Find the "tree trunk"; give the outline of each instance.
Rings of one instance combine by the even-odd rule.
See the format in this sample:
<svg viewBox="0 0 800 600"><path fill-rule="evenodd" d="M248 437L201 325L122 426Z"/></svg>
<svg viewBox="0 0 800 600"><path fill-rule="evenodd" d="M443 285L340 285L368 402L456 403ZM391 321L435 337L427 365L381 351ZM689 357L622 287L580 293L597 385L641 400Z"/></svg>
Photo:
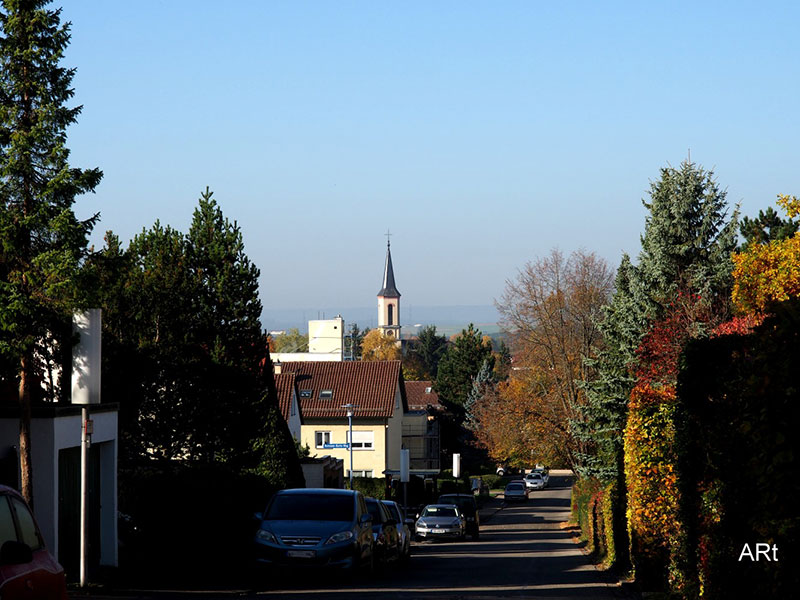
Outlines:
<svg viewBox="0 0 800 600"><path fill-rule="evenodd" d="M20 415L20 428L19 437L21 484L21 494L33 509L33 473L31 455L31 428L30 357L26 356L22 358L21 365L19 389Z"/></svg>

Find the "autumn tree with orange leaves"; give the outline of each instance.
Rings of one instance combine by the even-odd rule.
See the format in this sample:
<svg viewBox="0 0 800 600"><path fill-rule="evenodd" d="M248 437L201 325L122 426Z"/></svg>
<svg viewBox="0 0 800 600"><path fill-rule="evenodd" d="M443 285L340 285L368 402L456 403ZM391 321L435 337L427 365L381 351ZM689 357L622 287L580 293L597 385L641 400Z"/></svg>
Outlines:
<svg viewBox="0 0 800 600"><path fill-rule="evenodd" d="M511 338L514 361L509 381L497 387L496 392L479 403L475 410L476 436L495 459L526 464L532 460L575 467L586 450L583 442L574 435L573 422L582 416L576 408L585 401L581 384L593 376L586 360L596 355L601 338L598 328L602 306L609 301L613 283L613 273L606 262L593 253L578 250L566 257L556 248L547 257L525 264L515 280L507 282L504 294L497 303L502 325Z"/></svg>

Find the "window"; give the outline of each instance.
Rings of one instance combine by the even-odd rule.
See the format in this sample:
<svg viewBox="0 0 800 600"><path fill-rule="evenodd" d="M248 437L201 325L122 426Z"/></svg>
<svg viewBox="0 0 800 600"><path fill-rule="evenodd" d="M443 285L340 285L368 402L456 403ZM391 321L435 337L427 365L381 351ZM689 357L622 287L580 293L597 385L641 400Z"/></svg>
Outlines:
<svg viewBox="0 0 800 600"><path fill-rule="evenodd" d="M364 477L373 478L373 470L353 470L353 477ZM350 472L348 469L345 474L346 477L349 478Z"/></svg>
<svg viewBox="0 0 800 600"><path fill-rule="evenodd" d="M32 550L36 550L42 547L35 523L29 510L25 504L16 498L11 498L17 516L21 537L21 541L28 545Z"/></svg>
<svg viewBox="0 0 800 600"><path fill-rule="evenodd" d="M353 431L353 439L352 448L355 450L370 450L374 449L374 431ZM348 430L347 435L347 441L350 442L350 433Z"/></svg>
<svg viewBox="0 0 800 600"><path fill-rule="evenodd" d="M388 325L391 326L394 324L393 321L393 310L394 308L392 304L388 304Z"/></svg>
<svg viewBox="0 0 800 600"><path fill-rule="evenodd" d="M331 389L324 389L326 390L321 390L319 395L319 399L324 400L329 400L333 398L333 390Z"/></svg>
<svg viewBox="0 0 800 600"><path fill-rule="evenodd" d="M312 390L308 389L304 389L300 390L300 397L305 399L313 397L312 396Z"/></svg>
<svg viewBox="0 0 800 600"><path fill-rule="evenodd" d="M295 407L296 401L294 395L290 403L290 416L295 416L296 412L296 405Z"/></svg>
<svg viewBox="0 0 800 600"><path fill-rule="evenodd" d="M17 541L17 536L14 521L9 504L5 495L0 495L0 545L7 541Z"/></svg>
<svg viewBox="0 0 800 600"><path fill-rule="evenodd" d="M425 393L428 394L430 394L432 391L432 387L426 387L425 389Z"/></svg>
<svg viewBox="0 0 800 600"><path fill-rule="evenodd" d="M331 444L331 431L315 431L315 448L323 448L325 444Z"/></svg>

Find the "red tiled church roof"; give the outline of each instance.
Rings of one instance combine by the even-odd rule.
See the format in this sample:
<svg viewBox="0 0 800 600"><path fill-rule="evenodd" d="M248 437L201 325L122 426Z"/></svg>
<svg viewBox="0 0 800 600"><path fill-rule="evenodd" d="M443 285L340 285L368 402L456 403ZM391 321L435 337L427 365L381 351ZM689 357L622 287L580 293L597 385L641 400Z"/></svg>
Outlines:
<svg viewBox="0 0 800 600"><path fill-rule="evenodd" d="M439 407L440 405L438 394L432 390L433 381L406 381L405 386L408 404L410 410L424 410L430 405L434 407Z"/></svg>
<svg viewBox="0 0 800 600"><path fill-rule="evenodd" d="M400 361L346 361L342 362L326 361L323 362L285 362L280 365L282 373L294 373L303 418L314 418L345 417L343 404L353 404L357 406L355 417L389 418L393 415L395 407L395 394L400 383L403 411L408 409L403 385ZM320 398L321 390L333 390L332 398ZM307 390L308 397L302 397Z"/></svg>

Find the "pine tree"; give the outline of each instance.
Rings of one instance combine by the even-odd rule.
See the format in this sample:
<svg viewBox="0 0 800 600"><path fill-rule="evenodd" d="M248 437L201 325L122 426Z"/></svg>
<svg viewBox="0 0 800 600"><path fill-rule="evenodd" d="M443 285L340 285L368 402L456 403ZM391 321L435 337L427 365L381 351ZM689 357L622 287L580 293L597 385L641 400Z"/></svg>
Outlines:
<svg viewBox="0 0 800 600"><path fill-rule="evenodd" d="M420 329L417 340L414 343L411 351L418 356L425 369L433 380L437 377L439 363L447 348L447 340L445 336L437 334L437 330L435 325L428 325Z"/></svg>
<svg viewBox="0 0 800 600"><path fill-rule="evenodd" d="M465 403L466 422L468 427L472 427L475 422L473 416L473 412L476 405L486 393L488 388L492 386L496 381L491 362L487 358L483 363L477 375L473 380L472 387Z"/></svg>
<svg viewBox="0 0 800 600"><path fill-rule="evenodd" d="M639 307L650 322L663 316L664 310L677 296L679 292L700 295L708 305L715 306L728 303L732 282L732 254L736 247L737 213L728 221L726 194L718 185L712 173L685 160L679 168L662 168L660 180L651 184L650 201L642 201L649 212L641 240L642 247L632 284L639 288L633 291L641 294Z"/></svg>
<svg viewBox="0 0 800 600"><path fill-rule="evenodd" d="M800 227L800 221L789 218L783 219L771 206L765 210L760 210L758 216L754 218L744 217L740 224L739 231L744 240L738 251L744 252L755 245L765 244L771 241L788 239L794 235Z"/></svg>
<svg viewBox="0 0 800 600"><path fill-rule="evenodd" d="M77 169L69 165L69 151L66 147L67 128L77 121L81 108L66 106L74 93L71 85L75 70L63 68L60 63L70 38L69 24L60 24L60 10L45 9L46 0L4 0L0 20L0 163L0 351L8 362L15 364L21 408L20 455L23 496L32 501L32 479L30 437L30 408L38 389L33 382L41 368L37 345L63 326L79 303L77 271L86 252L87 238L98 216L80 222L71 209L77 196L94 190L103 175L99 169Z"/></svg>

